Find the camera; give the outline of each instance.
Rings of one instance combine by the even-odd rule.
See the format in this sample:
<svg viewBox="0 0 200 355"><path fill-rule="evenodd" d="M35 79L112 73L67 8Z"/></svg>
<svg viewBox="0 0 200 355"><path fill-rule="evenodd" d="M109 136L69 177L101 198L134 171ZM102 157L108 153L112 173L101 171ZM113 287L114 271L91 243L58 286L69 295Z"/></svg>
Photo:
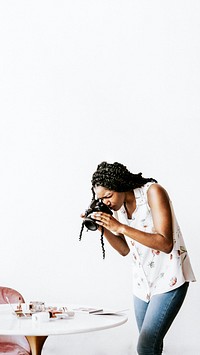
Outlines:
<svg viewBox="0 0 200 355"><path fill-rule="evenodd" d="M84 218L83 224L87 229L93 231L97 230L99 226L96 222L96 220L91 217L92 213L97 212L103 212L111 215L113 214L110 208L101 201L101 199L96 199L98 200L92 200L92 201L89 207L85 212L85 220Z"/></svg>
<svg viewBox="0 0 200 355"><path fill-rule="evenodd" d="M97 212L102 212L112 215L113 213L109 207L103 203L101 199L93 199L90 204L89 208L85 211L85 217L82 223L81 231L80 232L79 237L79 241L81 241L83 230L85 226L87 229L88 230L95 231L97 230L99 226L95 219L93 218L92 217L92 213ZM104 231L103 225L101 228L101 243L103 256L103 260L105 257L105 253L103 237Z"/></svg>

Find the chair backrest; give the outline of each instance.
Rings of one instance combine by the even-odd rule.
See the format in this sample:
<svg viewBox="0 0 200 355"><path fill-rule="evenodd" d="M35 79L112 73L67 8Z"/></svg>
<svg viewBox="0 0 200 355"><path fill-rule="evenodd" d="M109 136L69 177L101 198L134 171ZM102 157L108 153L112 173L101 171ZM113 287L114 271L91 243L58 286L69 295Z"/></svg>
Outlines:
<svg viewBox="0 0 200 355"><path fill-rule="evenodd" d="M9 299L9 301L10 303L17 304L20 302L19 301L23 303L25 302L23 297L19 292L14 289L7 287L0 287L0 304L7 304ZM17 344L22 347L29 353L30 353L30 348L29 344L27 340L24 336L6 336L0 335L0 345L1 347L5 345L2 344L6 344L5 347L5 349L8 344ZM4 350L3 353L5 352L6 354L6 350ZM8 297L8 301L7 299Z"/></svg>
<svg viewBox="0 0 200 355"><path fill-rule="evenodd" d="M19 303L19 301L23 303L24 303L24 299L22 295L17 291L14 289L7 287L0 287L0 304L4 304L9 302L7 301L9 300L10 303ZM8 300L7 299L8 297Z"/></svg>

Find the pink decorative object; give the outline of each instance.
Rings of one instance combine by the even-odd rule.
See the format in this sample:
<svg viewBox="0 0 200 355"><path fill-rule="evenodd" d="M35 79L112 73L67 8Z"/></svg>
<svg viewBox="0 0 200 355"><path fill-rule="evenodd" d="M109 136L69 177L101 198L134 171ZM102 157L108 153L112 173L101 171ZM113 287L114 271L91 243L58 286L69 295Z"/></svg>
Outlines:
<svg viewBox="0 0 200 355"><path fill-rule="evenodd" d="M31 353L29 344L25 336L10 336L0 335L0 354L15 355L30 355ZM5 287L0 287L0 304L6 304L8 303L7 298L12 305L12 303L17 304L24 303L24 299L22 295L17 291L11 288Z"/></svg>

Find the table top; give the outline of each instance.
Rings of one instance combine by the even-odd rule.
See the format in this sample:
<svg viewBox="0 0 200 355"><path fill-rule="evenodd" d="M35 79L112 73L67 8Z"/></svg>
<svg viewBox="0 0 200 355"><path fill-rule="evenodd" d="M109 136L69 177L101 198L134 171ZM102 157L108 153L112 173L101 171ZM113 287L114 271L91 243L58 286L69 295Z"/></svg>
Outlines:
<svg viewBox="0 0 200 355"><path fill-rule="evenodd" d="M113 315L104 315L90 314L86 312L75 312L74 318L62 319L50 319L47 321L41 322L39 321L35 322L30 318L18 318L12 314L12 310L8 304L3 304L5 305L0 305L0 335L15 335L36 336L40 336L72 334L90 332L102 330L116 327L122 325L129 319L125 313ZM73 308L68 307L69 310Z"/></svg>

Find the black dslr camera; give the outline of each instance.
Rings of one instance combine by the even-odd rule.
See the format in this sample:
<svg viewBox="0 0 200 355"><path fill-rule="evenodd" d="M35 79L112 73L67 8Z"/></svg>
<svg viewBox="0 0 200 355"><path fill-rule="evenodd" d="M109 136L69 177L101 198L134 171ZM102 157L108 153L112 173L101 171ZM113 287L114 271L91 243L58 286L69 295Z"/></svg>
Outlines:
<svg viewBox="0 0 200 355"><path fill-rule="evenodd" d="M93 199L89 207L85 212L85 217L82 223L81 232L80 230L79 240L81 240L84 227L88 228L86 229L88 230L95 231L97 230L99 226L94 218L91 217L92 213L97 212L103 212L112 215L113 213L110 208L106 205L99 199L95 200L96 199ZM105 254L104 243L103 239L104 229L102 225L101 227L101 243L103 255L103 258L105 258Z"/></svg>
<svg viewBox="0 0 200 355"><path fill-rule="evenodd" d="M93 231L97 230L99 226L96 222L96 220L91 217L92 213L97 212L103 212L111 215L113 214L110 208L106 205L99 199L95 200L92 200L92 201L89 207L85 212L85 218L83 222L84 226L89 230Z"/></svg>

